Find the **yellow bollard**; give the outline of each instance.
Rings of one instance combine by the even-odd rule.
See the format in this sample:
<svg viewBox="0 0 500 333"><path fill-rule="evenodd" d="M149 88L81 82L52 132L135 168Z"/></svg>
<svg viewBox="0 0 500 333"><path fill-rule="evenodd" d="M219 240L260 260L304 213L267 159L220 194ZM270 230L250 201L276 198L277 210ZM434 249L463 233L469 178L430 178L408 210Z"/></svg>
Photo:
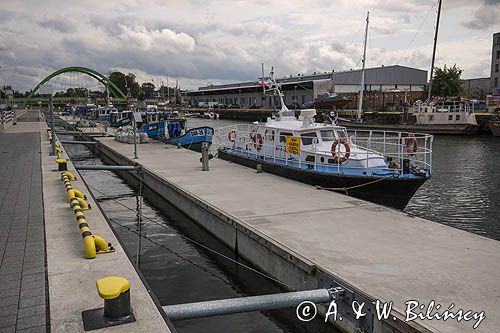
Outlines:
<svg viewBox="0 0 500 333"><path fill-rule="evenodd" d="M91 205L89 204L84 200L80 198L75 198L80 206L82 210L89 210L91 209Z"/></svg>
<svg viewBox="0 0 500 333"><path fill-rule="evenodd" d="M58 164L58 170L61 171L66 171L67 169L67 160L62 158L61 157L59 152L58 155L58 159L56 159L56 163Z"/></svg>
<svg viewBox="0 0 500 333"><path fill-rule="evenodd" d="M84 243L85 254L85 258L89 259L93 259L96 258L96 251L95 242L90 231L86 231L88 232L82 232L82 236Z"/></svg>
<svg viewBox="0 0 500 333"><path fill-rule="evenodd" d="M71 172L67 171L61 173L61 179L64 180L64 176L66 176L67 177L69 181L76 181L77 179Z"/></svg>
<svg viewBox="0 0 500 333"><path fill-rule="evenodd" d="M93 235L95 241L97 252L97 254L111 253L116 251L115 250L111 245L111 243L105 242L107 241L103 238L99 236L95 235Z"/></svg>
<svg viewBox="0 0 500 333"><path fill-rule="evenodd" d="M67 192L68 200L73 211L81 233L84 242L85 258L92 259L96 257L96 254L110 253L115 252L115 249L103 238L92 234L83 211L86 210L91 209L91 206L85 201L86 197L83 193L76 189L71 184L71 180L77 179L69 171L65 171L61 173L61 178L63 181Z"/></svg>

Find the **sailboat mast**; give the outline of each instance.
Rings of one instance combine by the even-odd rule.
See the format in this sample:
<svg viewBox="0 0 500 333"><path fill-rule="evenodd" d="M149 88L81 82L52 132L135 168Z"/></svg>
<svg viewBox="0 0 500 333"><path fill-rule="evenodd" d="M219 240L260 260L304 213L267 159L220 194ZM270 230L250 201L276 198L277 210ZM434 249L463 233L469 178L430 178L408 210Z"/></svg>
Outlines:
<svg viewBox="0 0 500 333"><path fill-rule="evenodd" d="M434 67L437 42L439 25L440 17L441 10L442 0L439 0L439 1L436 26L435 33L433 51L432 59L431 63L431 67L429 83L428 92L428 99L429 103L432 96L432 91L433 73Z"/></svg>
<svg viewBox="0 0 500 333"><path fill-rule="evenodd" d="M366 23L364 42L364 46L362 62L361 81L360 86L361 84L360 91L358 107L358 111L357 118L358 122L361 122L362 107L363 101L363 97L365 77L366 52L367 40L369 21L369 12L367 12Z"/></svg>

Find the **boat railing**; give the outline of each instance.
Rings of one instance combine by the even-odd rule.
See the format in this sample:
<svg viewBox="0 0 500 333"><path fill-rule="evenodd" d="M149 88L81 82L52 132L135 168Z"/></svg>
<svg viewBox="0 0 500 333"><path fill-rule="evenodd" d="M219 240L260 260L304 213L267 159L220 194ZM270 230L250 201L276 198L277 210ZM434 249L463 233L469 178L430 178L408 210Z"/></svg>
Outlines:
<svg viewBox="0 0 500 333"><path fill-rule="evenodd" d="M349 166L349 169L358 169L359 174L372 175L378 172L389 172L395 176L412 173L430 176L432 171L432 152L433 136L429 134L389 131L367 130L347 130L348 137L343 139L350 145L350 158L362 159L367 162L362 166ZM336 138L322 138L333 144L327 149L322 149L317 139L313 139L311 145L303 145L300 138L300 154L295 154L286 147L286 135L272 140L276 134L277 130L268 129L264 132L257 130L262 125L248 124L239 124L220 128L213 137L213 145L218 149L231 150L248 157L287 165L291 165L306 169L335 171L340 174L344 172L345 162L331 163L335 156L331 149ZM372 159L380 159L382 155L386 162L385 167L371 167L368 162ZM337 144L335 148L338 156L345 156L345 145ZM281 132L293 132L291 131L281 130Z"/></svg>

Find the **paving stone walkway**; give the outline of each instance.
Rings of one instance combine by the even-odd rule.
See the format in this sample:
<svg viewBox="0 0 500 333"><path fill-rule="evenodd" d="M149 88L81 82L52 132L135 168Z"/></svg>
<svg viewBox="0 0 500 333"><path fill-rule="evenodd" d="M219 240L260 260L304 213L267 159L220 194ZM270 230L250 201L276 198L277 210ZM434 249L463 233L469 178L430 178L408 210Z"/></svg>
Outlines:
<svg viewBox="0 0 500 333"><path fill-rule="evenodd" d="M7 332L46 332L49 326L47 310L48 306L44 224L40 151L40 133L14 133L0 134L0 333Z"/></svg>

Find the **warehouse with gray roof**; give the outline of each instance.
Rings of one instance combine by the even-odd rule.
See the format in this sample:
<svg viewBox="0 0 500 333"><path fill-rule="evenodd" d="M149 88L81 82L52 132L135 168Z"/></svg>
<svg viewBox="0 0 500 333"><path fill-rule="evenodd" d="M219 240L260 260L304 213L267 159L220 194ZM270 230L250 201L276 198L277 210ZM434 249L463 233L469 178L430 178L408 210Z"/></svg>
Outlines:
<svg viewBox="0 0 500 333"><path fill-rule="evenodd" d="M286 105L296 104L303 105L328 92L332 92L340 94L360 92L361 70L348 70L350 71L314 73L309 75L291 75L287 77L278 78L276 82L281 83ZM230 106L253 107L274 107L279 105L279 98L275 96L266 96L262 94L262 88L256 79L255 81L221 85L213 85L197 88L199 90L187 91L188 102L195 107L203 103L216 103ZM423 86L427 84L427 71L398 65L369 68L365 70L365 92L378 91L383 92L396 90L409 92L422 90Z"/></svg>

